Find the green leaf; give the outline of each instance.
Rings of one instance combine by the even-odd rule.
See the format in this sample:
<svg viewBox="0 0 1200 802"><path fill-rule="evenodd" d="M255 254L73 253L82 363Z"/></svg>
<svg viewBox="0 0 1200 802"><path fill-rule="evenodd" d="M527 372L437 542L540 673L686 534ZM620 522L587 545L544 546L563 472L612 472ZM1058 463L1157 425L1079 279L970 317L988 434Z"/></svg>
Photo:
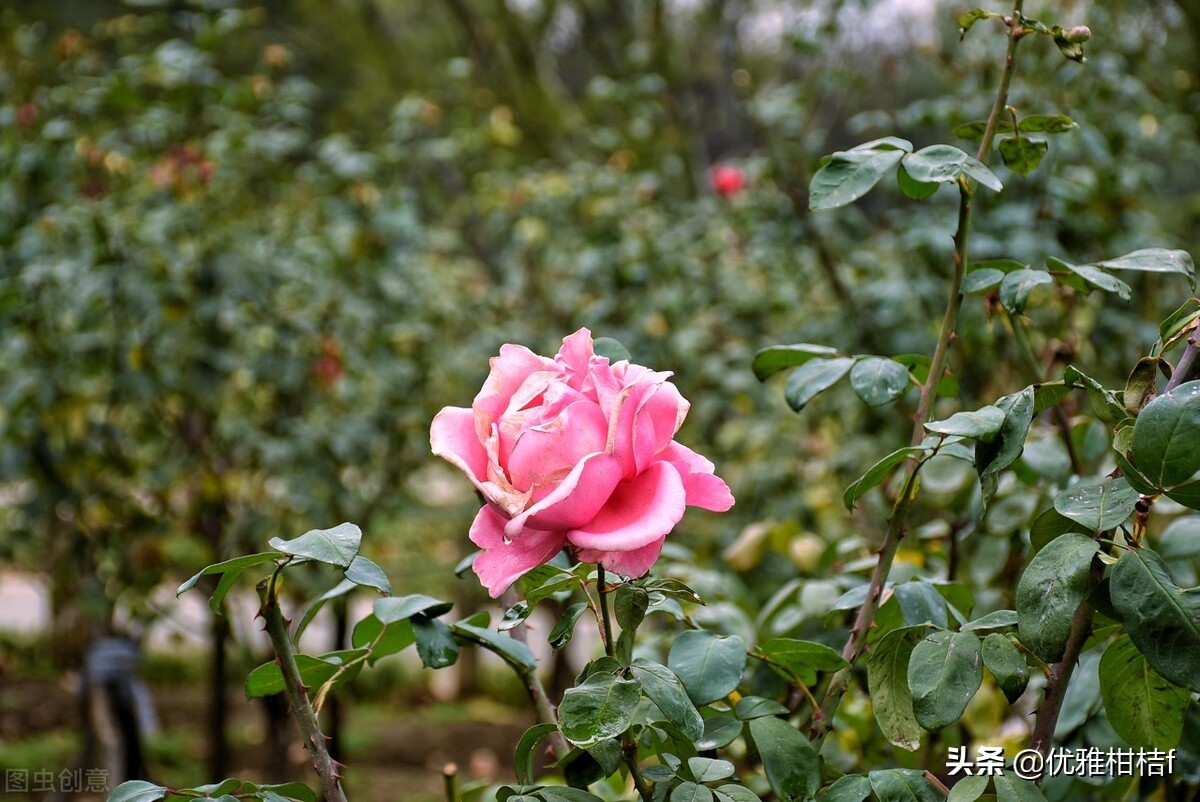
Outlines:
<svg viewBox="0 0 1200 802"><path fill-rule="evenodd" d="M1047 269L1058 276L1064 283L1086 293L1094 289L1115 293L1124 300L1130 300L1132 291L1127 283L1091 265L1074 265L1053 257L1047 257L1046 262Z"/></svg>
<svg viewBox="0 0 1200 802"><path fill-rule="evenodd" d="M705 722L689 697L683 683L675 673L665 666L642 658L636 658L630 667L631 672L640 684L642 691L658 708L667 720L675 724L684 735L693 741L700 739L705 731Z"/></svg>
<svg viewBox="0 0 1200 802"><path fill-rule="evenodd" d="M623 631L632 633L640 626L646 614L649 604L649 596L646 589L627 583L618 586L615 591L615 601L614 606L617 623Z"/></svg>
<svg viewBox="0 0 1200 802"><path fill-rule="evenodd" d="M997 802L1047 802L1041 791L1033 782L1018 777L1014 774L1002 772L993 777L997 794Z"/></svg>
<svg viewBox="0 0 1200 802"><path fill-rule="evenodd" d="M1180 589L1172 580L1161 557L1146 547L1125 552L1119 559L1110 576L1110 598L1129 635L1153 668L1168 681L1200 693L1200 593Z"/></svg>
<svg viewBox="0 0 1200 802"><path fill-rule="evenodd" d="M850 383L859 397L868 407L878 407L895 400L912 386L907 368L898 362L883 357L866 357L857 361L850 370Z"/></svg>
<svg viewBox="0 0 1200 802"><path fill-rule="evenodd" d="M568 740L581 747L588 747L610 738L617 738L629 728L636 707L641 695L639 683L635 679L621 678L606 672L599 672L591 675L582 683L566 691L558 710L561 731Z"/></svg>
<svg viewBox="0 0 1200 802"><path fill-rule="evenodd" d="M989 783L988 775L964 776L957 781L951 789L946 802L973 802L983 795Z"/></svg>
<svg viewBox="0 0 1200 802"><path fill-rule="evenodd" d="M908 681L908 666L915 646L927 627L923 626L897 628L883 636L867 656L868 687L876 720L884 736L894 745L909 751L916 751L920 744L921 729L913 710L913 700Z"/></svg>
<svg viewBox="0 0 1200 802"><path fill-rule="evenodd" d="M1126 409L1131 415L1136 416L1157 394L1157 376L1163 360L1159 357L1146 356L1139 359L1129 376L1122 397L1122 402Z"/></svg>
<svg viewBox="0 0 1200 802"><path fill-rule="evenodd" d="M769 717L753 719L748 724L749 732L759 753L769 785L781 801L806 800L814 796L821 782L818 756L811 744L796 728L783 719Z"/></svg>
<svg viewBox="0 0 1200 802"><path fill-rule="evenodd" d="M593 352L598 356L606 357L613 363L624 361L629 361L633 358L627 348L619 341L611 337L602 337L595 338L593 345Z"/></svg>
<svg viewBox="0 0 1200 802"><path fill-rule="evenodd" d="M1191 701L1191 693L1161 677L1151 666L1128 635L1123 635L1106 648L1100 663L1100 690L1109 721L1115 731L1131 746L1171 750L1180 744L1185 712Z"/></svg>
<svg viewBox="0 0 1200 802"><path fill-rule="evenodd" d="M297 538L285 541L277 537L269 539L268 545L277 550L286 554L340 567L344 570L349 568L361 545L362 533L359 527L347 522L326 530L311 530Z"/></svg>
<svg viewBox="0 0 1200 802"><path fill-rule="evenodd" d="M1006 413L1004 423L995 437L989 442L976 443L976 467L982 479L998 473L1015 461L1023 449L1025 440L1033 417L1034 393L1031 387L999 399L995 405Z"/></svg>
<svg viewBox="0 0 1200 802"><path fill-rule="evenodd" d="M862 802L871 796L872 790L870 780L865 775L846 775L840 778L818 795L818 802Z"/></svg>
<svg viewBox="0 0 1200 802"><path fill-rule="evenodd" d="M962 14L958 17L957 22L960 29L960 35L964 35L973 27L976 22L998 15L981 9L973 9Z"/></svg>
<svg viewBox="0 0 1200 802"><path fill-rule="evenodd" d="M299 643L301 637L308 625L328 601L347 594L359 585L348 579L343 580L316 599L308 608L297 625L293 634L294 642Z"/></svg>
<svg viewBox="0 0 1200 802"><path fill-rule="evenodd" d="M993 632L984 638L981 649L984 664L993 676L1010 704L1022 695L1027 687L1029 676L1028 665L1025 657L1006 636Z"/></svg>
<svg viewBox="0 0 1200 802"><path fill-rule="evenodd" d="M723 698L737 688L746 664L747 656L744 642L737 635L717 636L702 630L689 630L678 636L671 646L668 657L668 666L683 682L689 697L697 705L707 704Z"/></svg>
<svg viewBox="0 0 1200 802"><path fill-rule="evenodd" d="M386 595L390 595L392 591L389 579L380 566L362 555L356 555L345 572L346 579L359 586L370 587L375 589Z"/></svg>
<svg viewBox="0 0 1200 802"><path fill-rule="evenodd" d="M733 776L735 772L735 765L725 760L695 757L687 760L688 769L697 783L713 783Z"/></svg>
<svg viewBox="0 0 1200 802"><path fill-rule="evenodd" d="M1165 319L1159 327L1160 335L1158 352L1168 347L1174 342L1181 338L1190 330L1192 325L1200 316L1200 299L1190 297L1184 304Z"/></svg>
<svg viewBox="0 0 1200 802"><path fill-rule="evenodd" d="M897 173L898 185L904 195L912 200L923 200L933 195L941 184L934 182L927 183L914 180L905 168L902 160Z"/></svg>
<svg viewBox="0 0 1200 802"><path fill-rule="evenodd" d="M869 490L881 483L888 477L895 466L909 459L918 459L928 454L928 450L920 447L904 447L894 451L877 462L862 476L850 485L846 490L843 497L844 503L848 509L853 509L855 502Z"/></svg>
<svg viewBox="0 0 1200 802"><path fill-rule="evenodd" d="M1001 430L1006 419L1006 412L999 407L988 405L974 411L967 411L955 413L948 419L926 423L924 428L932 433L950 436L960 436L984 442L990 442Z"/></svg>
<svg viewBox="0 0 1200 802"><path fill-rule="evenodd" d="M1163 532L1159 541L1157 551L1162 558L1167 561L1178 559L1194 559L1200 555L1200 515L1190 515L1173 520Z"/></svg>
<svg viewBox="0 0 1200 802"><path fill-rule="evenodd" d="M1119 423L1130 416L1123 405L1117 401L1114 394L1102 386L1098 381L1084 374L1074 366L1069 366L1064 372L1064 382L1071 387L1083 387L1088 393L1089 401L1095 415L1103 422L1114 424Z"/></svg>
<svg viewBox="0 0 1200 802"><path fill-rule="evenodd" d="M476 643L501 657L518 671L536 670L537 665L536 659L527 645L510 637L479 626L467 623L469 619L452 625L452 632Z"/></svg>
<svg viewBox="0 0 1200 802"><path fill-rule="evenodd" d="M981 294L989 291L999 286L1002 282L1006 274L997 269L985 268L973 270L964 277L961 289L964 294L968 295Z"/></svg>
<svg viewBox="0 0 1200 802"><path fill-rule="evenodd" d="M739 700L734 711L737 718L744 721L769 716L787 715L789 711L786 706L774 700L755 696L747 696Z"/></svg>
<svg viewBox="0 0 1200 802"><path fill-rule="evenodd" d="M1014 610L998 610L987 614L975 620L962 625L961 630L966 631L987 631L1012 627L1016 627L1018 623L1018 613Z"/></svg>
<svg viewBox="0 0 1200 802"><path fill-rule="evenodd" d="M497 625L497 631L506 632L518 626L527 620L532 611L529 604L526 600L520 600L507 609L502 616L500 621Z"/></svg>
<svg viewBox="0 0 1200 802"><path fill-rule="evenodd" d="M1000 285L1000 300L1005 309L1014 314L1021 314L1024 310L1030 295L1036 287L1053 283L1053 277L1046 271L1024 268L1006 275Z"/></svg>
<svg viewBox="0 0 1200 802"><path fill-rule="evenodd" d="M667 597L700 605L706 604L696 591L681 581L672 578L656 577L646 581L641 585L650 593L660 593Z"/></svg>
<svg viewBox="0 0 1200 802"><path fill-rule="evenodd" d="M683 781L672 790L669 797L670 802L712 802L714 797L712 791L706 787L690 781Z"/></svg>
<svg viewBox="0 0 1200 802"><path fill-rule="evenodd" d="M565 786L544 786L537 791L537 796L546 802L605 802L602 798L582 789Z"/></svg>
<svg viewBox="0 0 1200 802"><path fill-rule="evenodd" d="M1047 663L1053 663L1062 659L1075 613L1087 593L1091 563L1100 546L1091 538L1077 533L1067 533L1049 542L1033 559L1023 573L1018 584L1016 600L1019 638L1032 652Z"/></svg>
<svg viewBox="0 0 1200 802"><path fill-rule="evenodd" d="M834 153L829 159L813 176L809 190L809 206L812 211L835 209L853 202L872 190L889 170L894 168L905 154L902 150L859 147L848 151Z"/></svg>
<svg viewBox="0 0 1200 802"><path fill-rule="evenodd" d="M450 627L443 622L418 613L409 619L415 640L418 654L424 666L431 669L440 669L454 664L458 660L459 648Z"/></svg>
<svg viewBox="0 0 1200 802"><path fill-rule="evenodd" d="M951 129L951 133L956 137L975 142L981 142L986 132L987 120L979 120L960 124ZM1014 130L1011 121L1000 120L993 134L1003 134L1010 133Z"/></svg>
<svg viewBox="0 0 1200 802"><path fill-rule="evenodd" d="M1094 532L1110 530L1125 522L1133 511L1140 496L1122 476L1095 484L1073 486L1055 496L1054 508L1062 516L1078 523Z"/></svg>
<svg viewBox="0 0 1200 802"><path fill-rule="evenodd" d="M130 780L117 786L108 797L108 802L151 802L165 798L170 792L168 788L141 780Z"/></svg>
<svg viewBox="0 0 1200 802"><path fill-rule="evenodd" d="M1177 503L1194 510L1200 510L1200 479L1196 479L1176 486L1166 491L1166 496Z"/></svg>
<svg viewBox="0 0 1200 802"><path fill-rule="evenodd" d="M551 733L558 731L558 726L553 723L538 723L527 730L518 742L514 755L514 771L517 781L523 785L532 783L534 779L534 756L537 745Z"/></svg>
<svg viewBox="0 0 1200 802"><path fill-rule="evenodd" d="M833 672L845 668L847 664L842 655L826 645L809 641L786 638L774 638L759 646L758 653L775 665L782 667L795 679L807 685L815 684L818 672Z"/></svg>
<svg viewBox="0 0 1200 802"><path fill-rule="evenodd" d="M242 782L235 778L228 778L220 782L202 785L187 789L196 792L206 797L220 797L241 789Z"/></svg>
<svg viewBox="0 0 1200 802"><path fill-rule="evenodd" d="M215 612L219 612L223 599L236 580L249 568L280 559L278 554L269 552L242 556L205 567L179 586L176 592L176 597L196 587L202 577L208 575L223 575L210 601L210 608Z"/></svg>
<svg viewBox="0 0 1200 802"><path fill-rule="evenodd" d="M998 193L1004 187L999 179L985 165L961 150L949 145L937 144L903 156L902 164L911 179L920 183L954 183L961 177L971 178Z"/></svg>
<svg viewBox="0 0 1200 802"><path fill-rule="evenodd" d="M578 602L567 607L557 621L548 636L548 641L553 651L557 652L566 646L572 639L576 624L587 608L587 604L583 602Z"/></svg>
<svg viewBox="0 0 1200 802"><path fill-rule="evenodd" d="M285 800L290 799L299 802L315 802L317 795L306 785L299 782L291 782L276 784L265 784L256 786L256 794L268 802L277 802L281 799Z"/></svg>
<svg viewBox="0 0 1200 802"><path fill-rule="evenodd" d="M335 651L324 654L319 657L303 654L296 654L296 661L301 680L306 687L313 688L320 686L333 677L341 666L367 653L365 649ZM259 666L248 674L245 683L246 698L251 699L283 692L285 688L284 680L278 663L273 661ZM341 677L340 685L354 676L360 669L356 668Z"/></svg>
<svg viewBox="0 0 1200 802"><path fill-rule="evenodd" d="M453 606L452 602L439 600L432 597L420 594L376 599L373 605L373 612L383 624L389 624L410 618L414 615L422 614L430 618L435 618L448 612Z"/></svg>
<svg viewBox="0 0 1200 802"><path fill-rule="evenodd" d="M1160 487L1169 488L1190 480L1200 469L1200 401L1200 381L1190 381L1156 398L1143 408L1134 425L1131 455L1134 463L1143 475Z"/></svg>
<svg viewBox="0 0 1200 802"><path fill-rule="evenodd" d="M1148 272L1181 274L1188 279L1190 288L1195 291L1196 285L1195 265L1191 256L1186 251L1151 248L1138 250L1117 258L1096 262L1097 266L1113 270L1126 270Z"/></svg>
<svg viewBox="0 0 1200 802"><path fill-rule="evenodd" d="M869 772L868 777L874 792L879 802L943 802L943 798L925 777L922 771L911 769L887 769Z"/></svg>
<svg viewBox="0 0 1200 802"><path fill-rule="evenodd" d="M705 751L723 748L742 734L743 722L731 716L719 714L708 717L704 721L704 734L695 742L695 746L698 751Z"/></svg>
<svg viewBox="0 0 1200 802"><path fill-rule="evenodd" d="M714 794L719 802L762 802L762 800L752 791L744 786L732 783L729 783L718 787L714 790Z"/></svg>
<svg viewBox="0 0 1200 802"><path fill-rule="evenodd" d="M1027 175L1037 168L1040 164L1048 150L1048 142L1039 139L1009 137L998 140L997 146L1006 167L1020 175Z"/></svg>
<svg viewBox="0 0 1200 802"><path fill-rule="evenodd" d="M1080 127L1071 118L1060 114L1033 114L1021 119L1018 126L1019 131L1029 133L1039 133L1060 134L1074 130Z"/></svg>
<svg viewBox="0 0 1200 802"><path fill-rule="evenodd" d="M754 356L753 369L757 377L764 381L772 375L789 368L798 367L815 358L828 358L837 356L837 350L831 347L804 343L798 344L774 346L761 349Z"/></svg>
<svg viewBox="0 0 1200 802"><path fill-rule="evenodd" d="M980 639L971 632L939 632L932 632L914 647L907 670L908 682L912 696L914 713L919 724L927 730L936 730L958 721L982 683L983 670Z"/></svg>
<svg viewBox="0 0 1200 802"><path fill-rule="evenodd" d="M785 401L798 413L817 395L832 386L848 372L856 360L846 357L825 359L814 359L794 370L788 378L784 392Z"/></svg>

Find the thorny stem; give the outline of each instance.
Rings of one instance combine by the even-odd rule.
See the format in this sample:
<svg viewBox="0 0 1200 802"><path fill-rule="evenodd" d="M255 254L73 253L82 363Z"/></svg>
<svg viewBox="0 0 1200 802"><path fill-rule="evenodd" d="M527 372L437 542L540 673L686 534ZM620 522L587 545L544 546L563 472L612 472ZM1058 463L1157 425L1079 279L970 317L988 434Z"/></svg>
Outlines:
<svg viewBox="0 0 1200 802"><path fill-rule="evenodd" d="M340 782L339 765L330 757L325 739L301 678L292 642L278 601L277 590L278 572L259 584L260 609L284 682L285 692L302 735L305 748L320 779L326 802L347 802Z"/></svg>
<svg viewBox="0 0 1200 802"><path fill-rule="evenodd" d="M606 584L605 570L603 565L597 564L597 592L602 618L602 634L606 655L610 657L615 657L615 641L613 634L608 601L607 597L608 591Z"/></svg>
<svg viewBox="0 0 1200 802"><path fill-rule="evenodd" d="M518 674L534 707L539 723L557 724L557 713L555 707L548 697L546 690L536 667L530 669L518 670ZM568 753L570 746L559 731L549 733L550 750L560 759ZM508 632L514 640L527 644L525 624L521 623ZM516 594L510 589L501 597L501 603L508 607L516 603Z"/></svg>
<svg viewBox="0 0 1200 802"><path fill-rule="evenodd" d="M886 580L906 529L915 491L915 481L921 462L910 462L890 519L868 587L866 598L856 617L843 653L850 666L834 674L823 698L819 716L814 716L811 736L817 748L832 728L833 716L848 685L853 667L864 651L868 634L880 604ZM961 289L967 266L973 189L969 180L963 177L959 182L960 199L951 284L947 306L932 357L928 376L921 390L911 441L914 446L924 439L924 425L929 419L945 364L947 352L953 339L963 298ZM991 151L993 139L1006 106L1016 63L1015 56L1018 41L1015 22L1009 29L1005 62L996 96L987 120L982 141L976 155L978 161L985 162ZM1023 0L1015 0L1012 19L1019 19L1022 12Z"/></svg>

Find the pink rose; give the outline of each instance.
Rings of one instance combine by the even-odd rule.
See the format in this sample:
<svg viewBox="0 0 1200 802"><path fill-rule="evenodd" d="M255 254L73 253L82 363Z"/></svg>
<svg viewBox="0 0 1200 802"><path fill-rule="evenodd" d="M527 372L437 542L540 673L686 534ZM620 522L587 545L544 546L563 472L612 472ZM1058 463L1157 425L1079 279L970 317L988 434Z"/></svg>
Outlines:
<svg viewBox="0 0 1200 802"><path fill-rule="evenodd" d="M484 550L473 566L482 583L496 598L526 572L552 559L566 545L584 562L598 562L610 571L633 578L646 573L659 555L664 541L689 504L717 512L729 509L735 500L710 461L672 440L691 406L667 379L671 374L595 355L589 330L582 329L567 337L555 359L542 357L521 346L508 344L490 361L491 373L470 408L446 407L435 417L431 429L432 452L462 469L487 501L471 525L470 539Z"/></svg>

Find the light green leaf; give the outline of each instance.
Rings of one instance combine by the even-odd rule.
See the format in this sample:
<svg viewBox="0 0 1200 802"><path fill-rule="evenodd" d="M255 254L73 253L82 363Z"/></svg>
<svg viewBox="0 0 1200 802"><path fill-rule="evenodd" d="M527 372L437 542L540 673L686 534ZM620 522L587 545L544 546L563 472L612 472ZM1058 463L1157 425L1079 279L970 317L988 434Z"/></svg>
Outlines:
<svg viewBox="0 0 1200 802"><path fill-rule="evenodd" d="M1002 282L1006 274L999 270L988 268L972 270L964 278L961 290L966 295L973 295L987 292L999 286Z"/></svg>
<svg viewBox="0 0 1200 802"><path fill-rule="evenodd" d="M923 200L933 195L941 185L936 182L920 182L911 177L902 161L897 172L898 185L904 195L912 200Z"/></svg>
<svg viewBox="0 0 1200 802"><path fill-rule="evenodd" d="M961 630L966 631L987 631L1012 627L1016 627L1018 622L1018 613L1014 610L998 610L987 614L975 620L962 625Z"/></svg>
<svg viewBox="0 0 1200 802"><path fill-rule="evenodd" d="M1037 168L1040 164L1048 150L1048 142L1038 139L1009 137L998 140L997 148L1006 167L1020 175L1027 175Z"/></svg>
<svg viewBox="0 0 1200 802"><path fill-rule="evenodd" d="M983 164L959 149L949 145L939 144L930 146L904 156L902 163L909 176L915 181L921 183L953 183L963 176L974 179L984 186L998 193L1004 187L999 179Z"/></svg>
<svg viewBox="0 0 1200 802"><path fill-rule="evenodd" d="M1054 663L1062 659L1075 613L1087 593L1091 563L1100 546L1092 538L1076 533L1067 533L1049 542L1033 559L1024 571L1018 584L1016 600L1019 639L1036 655L1048 663Z"/></svg>
<svg viewBox="0 0 1200 802"><path fill-rule="evenodd" d="M1030 295L1036 287L1052 284L1054 279L1047 271L1025 268L1006 275L1000 285L1000 300L1005 309L1014 314L1021 314L1024 310Z"/></svg>
<svg viewBox="0 0 1200 802"><path fill-rule="evenodd" d="M872 466L867 472L848 487L845 492L843 498L845 504L848 509L853 509L855 502L865 493L882 482L890 475L893 468L908 459L918 459L928 454L928 450L920 447L903 447L887 455Z"/></svg>
<svg viewBox="0 0 1200 802"><path fill-rule="evenodd" d="M902 150L890 149L864 149L860 148L834 153L830 158L813 176L809 190L809 207L813 211L835 209L853 202L872 190L889 170L894 168L905 154Z"/></svg>
<svg viewBox="0 0 1200 802"><path fill-rule="evenodd" d="M907 678L908 666L914 647L921 639L925 626L899 628L885 634L867 655L868 686L877 723L886 738L894 745L909 751L916 751L920 744L921 730L913 710L913 701Z"/></svg>
<svg viewBox="0 0 1200 802"><path fill-rule="evenodd" d="M373 605L373 613L383 624L389 624L410 618L417 614L422 614L428 617L435 618L448 612L453 606L452 602L439 600L432 597L420 594L376 599Z"/></svg>
<svg viewBox="0 0 1200 802"><path fill-rule="evenodd" d="M815 684L818 672L833 672L845 668L847 664L842 655L826 645L814 642L789 638L773 638L762 644L757 651L772 664L783 668L795 679L809 685Z"/></svg>
<svg viewBox="0 0 1200 802"><path fill-rule="evenodd" d="M994 405L1005 412L1005 420L996 436L989 443L979 442L976 447L976 467L982 479L998 473L1017 459L1023 449L1033 415L1034 401L1034 389L1030 387L1019 392L1003 397Z"/></svg>
<svg viewBox="0 0 1200 802"><path fill-rule="evenodd" d="M1025 117L1020 120L1018 128L1021 132L1059 134L1068 132L1079 127L1071 118L1060 114L1033 114Z"/></svg>
<svg viewBox="0 0 1200 802"><path fill-rule="evenodd" d="M362 555L356 555L344 573L345 578L356 585L373 588L386 595L390 595L392 591L388 578L380 566Z"/></svg>
<svg viewBox="0 0 1200 802"><path fill-rule="evenodd" d="M727 783L715 789L714 794L719 802L762 802L762 800L752 791L744 786L733 783Z"/></svg>
<svg viewBox="0 0 1200 802"><path fill-rule="evenodd" d="M1182 250L1172 250L1156 248L1138 250L1117 258L1097 262L1096 265L1108 269L1163 273L1174 273L1183 275L1188 279L1190 288L1195 292L1196 286L1195 264L1190 254Z"/></svg>
<svg viewBox="0 0 1200 802"><path fill-rule="evenodd" d="M1091 265L1074 265L1053 257L1047 257L1046 266L1049 271L1059 274L1059 278L1070 286L1086 293L1094 289L1115 293L1124 300L1130 300L1132 291L1127 283Z"/></svg>
<svg viewBox="0 0 1200 802"><path fill-rule="evenodd" d="M1033 782L1021 778L1010 772L1001 772L993 777L997 796L997 802L1047 802L1041 791Z"/></svg>
<svg viewBox="0 0 1200 802"><path fill-rule="evenodd" d="M818 802L863 802L871 796L872 790L870 780L864 775L855 774L841 777L817 796Z"/></svg>
<svg viewBox="0 0 1200 802"><path fill-rule="evenodd" d="M1106 648L1100 663L1100 689L1110 724L1120 737L1132 746L1168 750L1178 746L1181 739L1185 712L1191 701L1191 692L1162 678L1151 666L1128 635L1123 635Z"/></svg>
<svg viewBox="0 0 1200 802"><path fill-rule="evenodd" d="M151 802L165 798L169 793L169 789L146 781L138 780L132 780L119 784L108 797L108 802Z"/></svg>
<svg viewBox="0 0 1200 802"><path fill-rule="evenodd" d="M951 789L946 802L973 802L983 795L989 783L989 775L975 775L963 777L957 781Z"/></svg>
<svg viewBox="0 0 1200 802"><path fill-rule="evenodd" d="M690 781L683 781L672 790L669 797L670 802L712 802L714 797L712 791L706 787Z"/></svg>
<svg viewBox="0 0 1200 802"><path fill-rule="evenodd" d="M912 694L914 713L921 726L928 730L936 730L958 721L982 683L983 670L980 639L971 632L940 632L932 632L914 647L907 670L909 687Z"/></svg>
<svg viewBox="0 0 1200 802"><path fill-rule="evenodd" d="M925 777L922 771L911 769L887 769L869 772L868 777L877 799L881 802L945 802L937 790Z"/></svg>
<svg viewBox="0 0 1200 802"><path fill-rule="evenodd" d="M733 776L735 772L735 766L731 763L724 760L699 757L687 758L687 766L696 782L701 783L713 783Z"/></svg>
<svg viewBox="0 0 1200 802"><path fill-rule="evenodd" d="M933 421L925 424L925 429L931 433L965 437L983 442L990 442L1000 431L1004 424L1006 417L1005 411L995 406L988 405L974 411L966 411L953 414L950 418L940 421Z"/></svg>

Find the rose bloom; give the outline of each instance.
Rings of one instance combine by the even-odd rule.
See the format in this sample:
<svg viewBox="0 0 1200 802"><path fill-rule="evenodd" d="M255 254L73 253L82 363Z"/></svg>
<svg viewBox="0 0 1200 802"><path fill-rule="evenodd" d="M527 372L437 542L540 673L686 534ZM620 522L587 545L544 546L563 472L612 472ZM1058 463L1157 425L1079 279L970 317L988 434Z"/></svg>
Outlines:
<svg viewBox="0 0 1200 802"><path fill-rule="evenodd" d="M581 329L563 340L562 348L552 360L510 343L490 360L491 373L470 408L446 407L435 417L431 429L431 451L462 470L486 499L470 529L470 540L483 549L473 569L495 599L527 571L550 560L566 546L582 561L598 563L618 574L633 578L645 574L658 557L665 539L689 505L724 512L735 502L726 483L714 474L713 463L673 440L690 406L664 373L594 354L590 331Z"/></svg>

